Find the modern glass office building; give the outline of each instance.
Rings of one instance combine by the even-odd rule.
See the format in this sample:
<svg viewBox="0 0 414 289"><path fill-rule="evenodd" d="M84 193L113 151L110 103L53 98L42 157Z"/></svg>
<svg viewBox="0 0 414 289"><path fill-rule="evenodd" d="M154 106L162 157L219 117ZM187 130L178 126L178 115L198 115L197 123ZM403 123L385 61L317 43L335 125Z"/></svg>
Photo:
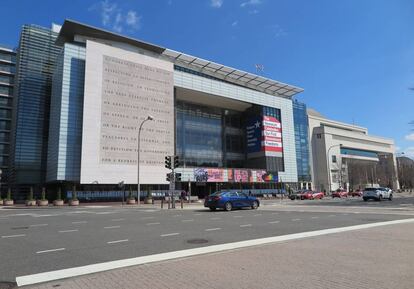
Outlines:
<svg viewBox="0 0 414 289"><path fill-rule="evenodd" d="M0 170L1 169L0 180L2 188L8 183L9 171L10 140L13 94L14 81L16 57L16 50L0 45Z"/></svg>
<svg viewBox="0 0 414 289"><path fill-rule="evenodd" d="M293 110L295 130L296 157L297 162L298 182L299 183L298 187L308 189L312 188L311 182L310 165L309 142L309 131L308 118L305 104L295 100L293 102Z"/></svg>
<svg viewBox="0 0 414 289"><path fill-rule="evenodd" d="M23 186L33 185L44 185L47 160L48 134L49 124L49 112L53 70L54 70L56 58L62 47L55 45L58 28L55 26L51 29L46 28L34 25L24 25L21 32L18 50L16 73L16 80L14 108L14 112L12 124L14 134L12 139L11 164L10 182L16 186L18 193Z"/></svg>
<svg viewBox="0 0 414 289"><path fill-rule="evenodd" d="M56 60L54 69L49 128L46 180L48 184L76 184L84 191L97 188L111 190L121 181L132 187L137 184L137 137L140 124L150 115L155 119L143 125L140 140L140 165L139 176L143 191L162 190L168 188L163 158L168 155L179 155L180 167L176 170L182 174L182 181L177 186L200 196L225 188L241 188L258 192L262 190L276 190L283 183L298 184L292 96L302 91L300 88L162 47L71 21L66 20L57 38Z"/></svg>

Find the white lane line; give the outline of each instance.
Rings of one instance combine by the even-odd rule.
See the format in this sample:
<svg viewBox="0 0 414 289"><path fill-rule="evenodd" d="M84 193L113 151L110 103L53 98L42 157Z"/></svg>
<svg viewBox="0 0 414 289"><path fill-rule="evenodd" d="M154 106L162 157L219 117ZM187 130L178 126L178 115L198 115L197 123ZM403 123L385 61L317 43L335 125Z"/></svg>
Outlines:
<svg viewBox="0 0 414 289"><path fill-rule="evenodd" d="M187 220L182 220L182 222L191 222L195 220L193 219L185 219Z"/></svg>
<svg viewBox="0 0 414 289"><path fill-rule="evenodd" d="M210 218L210 220L218 220L222 218L219 217L212 217L214 218Z"/></svg>
<svg viewBox="0 0 414 289"><path fill-rule="evenodd" d="M253 225L251 224L243 224L245 225L240 225L240 227L250 227Z"/></svg>
<svg viewBox="0 0 414 289"><path fill-rule="evenodd" d="M29 227L37 227L48 226L48 224L32 224L34 225L29 225Z"/></svg>
<svg viewBox="0 0 414 289"><path fill-rule="evenodd" d="M260 245L282 242L318 236L378 227L397 224L414 223L414 218L408 219L381 222L328 229L278 236L242 241L196 248L182 250L132 258L106 262L83 266L64 269L16 277L16 282L18 286L22 286L46 282L105 271L132 266L183 258L205 254L214 253Z"/></svg>
<svg viewBox="0 0 414 289"><path fill-rule="evenodd" d="M113 244L118 243L127 242L130 240L128 239L124 239L122 240L110 241L106 243L108 244Z"/></svg>
<svg viewBox="0 0 414 289"><path fill-rule="evenodd" d="M261 216L263 214L256 214L253 216Z"/></svg>
<svg viewBox="0 0 414 289"><path fill-rule="evenodd" d="M111 219L111 221L123 221L126 219L122 218L118 218L120 219Z"/></svg>
<svg viewBox="0 0 414 289"><path fill-rule="evenodd" d="M311 217L311 219L318 219L320 217L316 216L312 216L314 217Z"/></svg>
<svg viewBox="0 0 414 289"><path fill-rule="evenodd" d="M267 223L271 224L275 224L281 222L279 221L271 221Z"/></svg>
<svg viewBox="0 0 414 289"><path fill-rule="evenodd" d="M173 215L173 217L179 217L183 215L180 214L176 214L178 215Z"/></svg>
<svg viewBox="0 0 414 289"><path fill-rule="evenodd" d="M214 231L221 230L221 228L208 228L210 229L205 229L205 231Z"/></svg>
<svg viewBox="0 0 414 289"><path fill-rule="evenodd" d="M270 214L274 215L278 215L280 213L276 212L274 212Z"/></svg>
<svg viewBox="0 0 414 289"><path fill-rule="evenodd" d="M196 213L198 214L194 214L194 216L200 216L204 214L201 213Z"/></svg>
<svg viewBox="0 0 414 289"><path fill-rule="evenodd" d="M23 237L27 235L25 234L19 234L15 235L9 235L1 236L1 238L8 238Z"/></svg>
<svg viewBox="0 0 414 289"><path fill-rule="evenodd" d="M104 229L109 229L120 228L120 226L106 226L108 227L104 227Z"/></svg>
<svg viewBox="0 0 414 289"><path fill-rule="evenodd" d="M52 252L61 251L65 250L65 248L56 248L58 249L54 249L39 251L37 251L36 254L39 254Z"/></svg>
<svg viewBox="0 0 414 289"><path fill-rule="evenodd" d="M117 212L97 212L96 215L100 215L113 214Z"/></svg>
<svg viewBox="0 0 414 289"><path fill-rule="evenodd" d="M78 229L75 229L71 230L67 230L57 231L60 233L64 233L75 232L80 231Z"/></svg>
<svg viewBox="0 0 414 289"><path fill-rule="evenodd" d="M74 221L76 222L72 222L72 224L83 224L88 222L86 221Z"/></svg>
<svg viewBox="0 0 414 289"><path fill-rule="evenodd" d="M143 217L140 219L145 220L149 219L153 219L156 217Z"/></svg>
<svg viewBox="0 0 414 289"><path fill-rule="evenodd" d="M153 222L155 223L148 223L145 225L149 226L154 225L158 225L161 223L157 222Z"/></svg>
<svg viewBox="0 0 414 289"><path fill-rule="evenodd" d="M174 236L181 234L179 233L170 233L168 234L164 234L160 235L161 237Z"/></svg>
<svg viewBox="0 0 414 289"><path fill-rule="evenodd" d="M295 219L290 220L292 221L300 221L302 219L297 218Z"/></svg>

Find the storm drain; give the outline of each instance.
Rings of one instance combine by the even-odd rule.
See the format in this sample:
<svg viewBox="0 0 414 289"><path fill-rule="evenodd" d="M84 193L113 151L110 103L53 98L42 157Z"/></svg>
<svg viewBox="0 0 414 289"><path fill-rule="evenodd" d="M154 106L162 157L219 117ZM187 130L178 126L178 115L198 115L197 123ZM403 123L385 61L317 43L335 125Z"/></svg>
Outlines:
<svg viewBox="0 0 414 289"><path fill-rule="evenodd" d="M17 284L14 282L1 282L0 280L0 289L10 289L17 288Z"/></svg>
<svg viewBox="0 0 414 289"><path fill-rule="evenodd" d="M191 239L187 240L187 243L192 244L201 244L210 242L206 239L196 238L195 239Z"/></svg>

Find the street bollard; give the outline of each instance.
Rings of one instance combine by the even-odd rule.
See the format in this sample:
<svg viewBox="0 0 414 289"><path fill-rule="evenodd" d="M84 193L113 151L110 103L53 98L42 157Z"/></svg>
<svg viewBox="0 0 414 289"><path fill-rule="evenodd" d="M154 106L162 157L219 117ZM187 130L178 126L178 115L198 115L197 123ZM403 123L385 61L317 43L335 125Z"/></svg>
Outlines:
<svg viewBox="0 0 414 289"><path fill-rule="evenodd" d="M170 209L171 208L170 204L171 198L169 196L168 203L168 209Z"/></svg>
<svg viewBox="0 0 414 289"><path fill-rule="evenodd" d="M161 209L163 209L164 199L162 197L161 202Z"/></svg>
<svg viewBox="0 0 414 289"><path fill-rule="evenodd" d="M181 199L181 209L183 209L183 205L184 201L182 197Z"/></svg>

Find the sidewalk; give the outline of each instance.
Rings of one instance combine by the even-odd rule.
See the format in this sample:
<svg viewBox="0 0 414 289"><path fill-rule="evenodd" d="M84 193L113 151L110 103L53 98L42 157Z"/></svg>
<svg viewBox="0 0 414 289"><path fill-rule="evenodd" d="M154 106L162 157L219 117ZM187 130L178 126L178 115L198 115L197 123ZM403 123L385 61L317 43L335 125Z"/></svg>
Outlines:
<svg viewBox="0 0 414 289"><path fill-rule="evenodd" d="M414 224L410 223L360 230L249 248L214 254L203 255L189 258L120 269L27 287L24 288L56 288L65 289L96 288L103 289L108 288L188 289L193 288L204 289L279 288L323 288L348 289L352 288L381 289L413 288L414 280Z"/></svg>

